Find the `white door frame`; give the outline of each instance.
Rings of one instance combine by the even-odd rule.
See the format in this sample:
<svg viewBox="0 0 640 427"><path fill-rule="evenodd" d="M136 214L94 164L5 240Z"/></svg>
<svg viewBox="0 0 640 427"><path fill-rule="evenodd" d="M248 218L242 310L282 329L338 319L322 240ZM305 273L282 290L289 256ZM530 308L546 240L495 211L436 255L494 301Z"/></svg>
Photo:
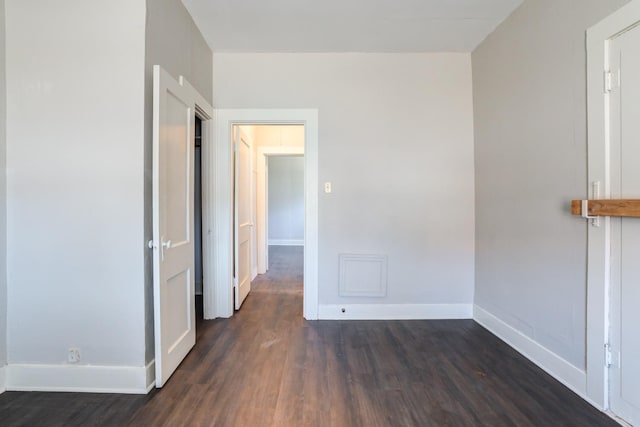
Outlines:
<svg viewBox="0 0 640 427"><path fill-rule="evenodd" d="M609 127L608 95L604 89L604 73L609 70L609 52L610 40L640 23L640 0L633 0L599 23L587 30L588 148L588 183L600 182L600 198L610 198L610 171L608 165L608 154L610 146ZM609 339L610 284L609 280L610 264L609 252L610 242L610 221L607 217L602 219L600 228L589 226L588 237L587 331L587 354L586 367L587 381L586 390L587 398L599 408L605 410L609 409L608 370L605 366L605 347Z"/></svg>
<svg viewBox="0 0 640 427"><path fill-rule="evenodd" d="M269 156L279 156L304 155L304 147L295 147L271 146L259 147L257 151L257 172L258 182L256 195L257 215L256 214L257 224L257 265L259 274L264 274L268 268L267 262L268 248L268 205L267 201L268 195L267 187L268 185L266 164Z"/></svg>
<svg viewBox="0 0 640 427"><path fill-rule="evenodd" d="M213 291L213 232L212 234L213 224L212 220L213 214L213 208L215 202L211 196L212 192L212 169L215 165L211 160L211 154L214 150L213 143L213 107L201 108L199 104L196 104L196 114L201 120L201 210L202 228L201 226L202 239L202 270L203 276L202 280L203 310L204 313L211 310L211 298Z"/></svg>
<svg viewBox="0 0 640 427"><path fill-rule="evenodd" d="M214 272L213 283L205 281L203 285L205 304L205 319L220 317L227 318L233 316L233 249L233 204L232 183L233 171L231 134L233 125L260 124L273 125L304 125L305 133L305 228L303 315L305 319L314 320L318 318L318 109L218 109L213 111L215 132L214 149L209 160L214 167L210 190L213 195L213 266Z"/></svg>
<svg viewBox="0 0 640 427"><path fill-rule="evenodd" d="M214 291L213 261L214 245L213 224L214 208L216 201L211 197L213 189L213 178L212 169L215 165L213 158L215 150L213 135L213 131L215 124L214 109L206 100L184 77L180 75L179 80L180 84L189 88L195 101L195 113L201 120L201 176L202 236L203 305L204 318L207 319L206 313L213 311Z"/></svg>

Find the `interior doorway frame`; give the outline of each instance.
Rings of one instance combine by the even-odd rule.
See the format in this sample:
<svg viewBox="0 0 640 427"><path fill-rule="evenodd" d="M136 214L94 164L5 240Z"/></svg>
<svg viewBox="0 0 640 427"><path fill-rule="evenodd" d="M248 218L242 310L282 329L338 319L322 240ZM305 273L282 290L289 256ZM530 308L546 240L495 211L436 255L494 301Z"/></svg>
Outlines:
<svg viewBox="0 0 640 427"><path fill-rule="evenodd" d="M257 262L258 274L264 274L268 269L268 193L267 164L269 156L304 156L304 147L271 146L265 147L258 147L257 158L256 157L258 182L262 182L262 185L257 185L256 191L257 213L256 211L257 247Z"/></svg>
<svg viewBox="0 0 640 427"><path fill-rule="evenodd" d="M233 315L233 199L232 185L233 173L232 126L237 125L304 125L305 135L304 147L305 187L304 271L303 315L306 320L318 320L318 109L215 109L213 114L214 132L213 149L207 153L209 165L213 165L213 173L209 178L211 223L213 234L213 280L203 282L204 314L205 320L219 317L228 318Z"/></svg>
<svg viewBox="0 0 640 427"><path fill-rule="evenodd" d="M609 131L610 127L608 106L609 96L605 87L605 73L609 71L609 54L611 40L620 34L640 24L640 1L632 1L587 30L587 98L588 120L588 184L599 182L600 192L597 198L610 198L611 177L607 159L610 147ZM588 227L587 321L586 370L586 394L589 401L600 409L606 411L610 409L609 382L609 371L605 362L605 346L609 343L610 279L610 259L609 250L611 243L610 217L601 218L601 227Z"/></svg>

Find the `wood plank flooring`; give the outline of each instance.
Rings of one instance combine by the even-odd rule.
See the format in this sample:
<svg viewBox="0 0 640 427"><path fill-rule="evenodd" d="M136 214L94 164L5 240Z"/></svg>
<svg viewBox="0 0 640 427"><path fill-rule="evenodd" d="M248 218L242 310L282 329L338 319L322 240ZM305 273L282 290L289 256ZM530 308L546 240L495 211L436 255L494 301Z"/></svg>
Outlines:
<svg viewBox="0 0 640 427"><path fill-rule="evenodd" d="M618 424L596 410L473 321L325 321L307 322L302 319L302 253L300 248L274 247L271 251L271 270L253 282L253 290L240 311L231 319L198 322L197 344L164 388L143 396L98 394L6 392L0 396L0 426L90 426L94 425L173 426L464 426L613 426Z"/></svg>

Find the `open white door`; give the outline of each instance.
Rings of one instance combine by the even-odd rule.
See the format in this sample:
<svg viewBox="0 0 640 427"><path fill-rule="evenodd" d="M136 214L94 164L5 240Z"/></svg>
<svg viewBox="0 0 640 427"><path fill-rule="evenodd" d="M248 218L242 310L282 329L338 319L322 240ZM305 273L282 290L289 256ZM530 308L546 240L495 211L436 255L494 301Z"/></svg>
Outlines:
<svg viewBox="0 0 640 427"><path fill-rule="evenodd" d="M156 387L162 387L195 343L195 327L193 203L193 144L195 115L194 104L190 90L180 84L159 66L154 66L153 154L153 230L154 292L155 360Z"/></svg>
<svg viewBox="0 0 640 427"><path fill-rule="evenodd" d="M640 218L611 218L610 339L610 407L612 412L633 425L640 425L640 342L638 330L640 323L640 240ZM640 28L637 26L611 40L610 61L613 80L610 93L610 153L611 197L615 199L640 199L640 168L638 164L640 156Z"/></svg>
<svg viewBox="0 0 640 427"><path fill-rule="evenodd" d="M235 164L235 180L234 191L235 209L234 232L235 250L234 275L235 309L238 310L251 290L251 236L252 228L251 189L251 157L252 149L250 141L237 125L234 134Z"/></svg>

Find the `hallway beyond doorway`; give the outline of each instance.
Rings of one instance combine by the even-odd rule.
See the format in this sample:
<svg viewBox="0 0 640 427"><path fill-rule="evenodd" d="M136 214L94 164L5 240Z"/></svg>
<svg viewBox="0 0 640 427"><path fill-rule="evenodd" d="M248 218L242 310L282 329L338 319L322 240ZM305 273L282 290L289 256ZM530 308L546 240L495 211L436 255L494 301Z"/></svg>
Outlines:
<svg viewBox="0 0 640 427"><path fill-rule="evenodd" d="M269 270L264 274L257 276L252 283L253 292L276 293L290 293L302 297L303 289L302 283L303 279L303 259L304 247L300 246L269 246Z"/></svg>

